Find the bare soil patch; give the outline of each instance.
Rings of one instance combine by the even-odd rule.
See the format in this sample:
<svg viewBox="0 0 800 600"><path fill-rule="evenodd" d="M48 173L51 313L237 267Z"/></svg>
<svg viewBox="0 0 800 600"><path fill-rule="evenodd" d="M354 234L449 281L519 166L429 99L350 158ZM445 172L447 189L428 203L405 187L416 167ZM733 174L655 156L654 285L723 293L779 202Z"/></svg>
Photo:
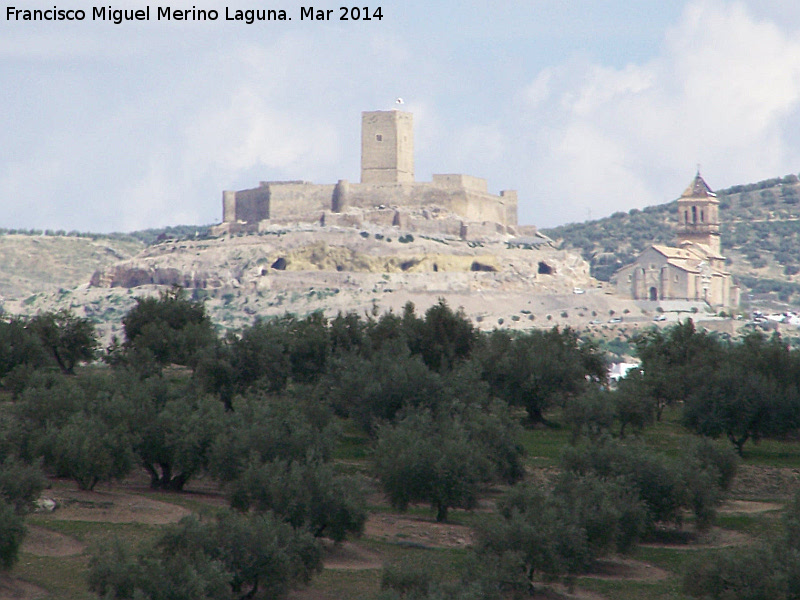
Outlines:
<svg viewBox="0 0 800 600"><path fill-rule="evenodd" d="M137 495L112 491L95 491L65 490L50 490L46 496L57 502L57 508L52 514L53 518L58 520L124 523L141 523L155 525L173 523L190 514L189 510L179 506Z"/></svg>
<svg viewBox="0 0 800 600"><path fill-rule="evenodd" d="M598 560L595 569L586 576L592 578L606 580L651 581L657 581L666 579L671 575L666 571L648 563L626 558L618 557L611 557Z"/></svg>
<svg viewBox="0 0 800 600"><path fill-rule="evenodd" d="M576 588L569 590L564 584L554 583L542 587L533 593L531 597L535 600L605 600L605 596L593 591Z"/></svg>
<svg viewBox="0 0 800 600"><path fill-rule="evenodd" d="M749 501L743 500L729 500L719 508L718 512L722 514L756 514L780 510L783 508L781 504L772 502Z"/></svg>
<svg viewBox="0 0 800 600"><path fill-rule="evenodd" d="M666 548L674 550L691 550L720 548L750 544L754 539L744 533L718 527L713 527L705 532L695 534L687 530L684 540L677 539L673 542L668 540L664 541L642 543L641 546L655 548Z"/></svg>
<svg viewBox="0 0 800 600"><path fill-rule="evenodd" d="M360 546L355 542L345 542L340 544L330 544L326 550L323 562L326 569L345 570L359 570L380 569L383 565L383 560L380 554Z"/></svg>
<svg viewBox="0 0 800 600"><path fill-rule="evenodd" d="M380 514L369 516L365 528L365 535L387 542L421 547L442 548L461 548L471 545L473 541L473 533L468 527L454 524L439 523L415 517Z"/></svg>
<svg viewBox="0 0 800 600"><path fill-rule="evenodd" d="M47 591L40 587L26 581L15 578L5 575L0 575L0 600L34 600L46 597Z"/></svg>
<svg viewBox="0 0 800 600"><path fill-rule="evenodd" d="M764 498L789 499L800 490L800 469L781 467L773 467L741 464L739 468L730 493L731 497L756 500L763 500Z"/></svg>
<svg viewBox="0 0 800 600"><path fill-rule="evenodd" d="M72 556L80 553L85 549L85 545L77 539L48 529L43 527L28 525L27 532L22 545L22 551L26 553L38 556L57 557Z"/></svg>

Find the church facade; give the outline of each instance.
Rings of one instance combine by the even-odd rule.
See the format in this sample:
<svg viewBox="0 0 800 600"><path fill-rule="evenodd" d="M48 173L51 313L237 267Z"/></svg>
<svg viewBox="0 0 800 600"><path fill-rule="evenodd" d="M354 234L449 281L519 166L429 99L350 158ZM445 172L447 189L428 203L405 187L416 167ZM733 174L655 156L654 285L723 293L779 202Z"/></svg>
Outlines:
<svg viewBox="0 0 800 600"><path fill-rule="evenodd" d="M639 300L681 300L702 301L714 307L734 307L739 305L739 289L730 273L725 268L725 258L720 251L719 200L698 172L690 184L678 200L677 246L653 245L641 253L635 262L620 269L614 276L618 293Z"/></svg>

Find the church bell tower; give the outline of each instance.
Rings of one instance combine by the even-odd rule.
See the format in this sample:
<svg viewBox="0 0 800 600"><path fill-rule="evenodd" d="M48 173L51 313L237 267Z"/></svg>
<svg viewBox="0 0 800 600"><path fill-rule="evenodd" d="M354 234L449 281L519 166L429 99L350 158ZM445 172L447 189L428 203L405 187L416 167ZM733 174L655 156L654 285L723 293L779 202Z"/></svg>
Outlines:
<svg viewBox="0 0 800 600"><path fill-rule="evenodd" d="M714 255L720 255L719 202L715 194L705 182L698 171L693 180L678 200L678 245L687 241L701 244L709 248Z"/></svg>

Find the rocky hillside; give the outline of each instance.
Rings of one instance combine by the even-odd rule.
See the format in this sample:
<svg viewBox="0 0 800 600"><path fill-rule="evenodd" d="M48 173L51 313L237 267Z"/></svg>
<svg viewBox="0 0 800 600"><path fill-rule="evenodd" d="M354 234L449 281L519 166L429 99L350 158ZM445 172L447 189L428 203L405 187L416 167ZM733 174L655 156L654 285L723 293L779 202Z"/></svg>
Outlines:
<svg viewBox="0 0 800 600"><path fill-rule="evenodd" d="M746 290L743 299L800 305L800 182L795 174L782 177L716 191L720 201L721 241L730 269ZM671 243L674 239L673 225L677 220L677 200L663 205L616 213L607 218L550 229L543 232L561 243L561 247L578 251L590 263L592 275L606 282L618 268L633 261L638 253L652 243Z"/></svg>
<svg viewBox="0 0 800 600"><path fill-rule="evenodd" d="M356 229L305 225L272 229L259 234L160 241L120 260L103 262L76 287L49 289L5 301L6 311L25 314L65 307L93 319L107 339L121 332L121 319L140 294L154 294L175 283L189 289L194 298L203 298L214 321L223 329L236 329L260 316L281 315L288 311L299 314L320 310L332 315L342 311L400 310L410 300L422 311L443 297L454 307L461 307L482 328L575 325L607 321L614 313L649 320L633 302L616 298L589 274L589 265L576 253L554 248L544 240L504 238L467 242L453 237L404 234L393 228Z"/></svg>
<svg viewBox="0 0 800 600"><path fill-rule="evenodd" d="M130 258L143 250L144 245L134 239L126 240L98 237L93 238L76 236L50 235L8 234L0 236L0 301L24 299L35 293L56 292L60 289L70 289L87 282L96 270Z"/></svg>

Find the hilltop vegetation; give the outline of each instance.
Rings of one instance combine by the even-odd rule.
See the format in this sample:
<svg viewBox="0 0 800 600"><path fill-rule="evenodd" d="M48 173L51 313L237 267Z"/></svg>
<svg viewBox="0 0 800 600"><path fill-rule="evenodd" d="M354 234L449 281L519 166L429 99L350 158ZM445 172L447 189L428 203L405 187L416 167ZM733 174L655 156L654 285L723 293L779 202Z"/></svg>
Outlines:
<svg viewBox="0 0 800 600"><path fill-rule="evenodd" d="M610 556L641 551L639 544L671 536L688 544L709 532L735 479L740 456L749 459L754 441L796 437L800 428L800 354L778 338L755 333L738 342L696 329L691 321L641 334L635 341L642 364L612 388L606 376L607 358L594 341L567 329L482 332L442 301L419 316L410 304L401 313L292 316L262 321L221 337L200 303L176 288L155 298L139 298L123 319L124 338L98 354L91 320L63 312L0 321L0 488L0 566L29 574L31 562L23 547L25 521L51 535L59 530L91 535L92 544L74 567L82 576L62 598L86 598L86 586L99 597L117 600L286 598L292 589L316 581L328 555L346 543L378 551L393 565L366 589L327 590L325 596L382 600L461 598L492 600L534 597L555 581L590 586L595 568ZM109 499L93 489L133 477L149 477L150 493L191 507L179 523L147 528L109 528L88 524L67 528L56 513L50 518L30 514L47 476L53 487L71 481L90 499ZM456 517L469 536L459 551L419 554L423 568L408 569L398 558L430 549L370 539L369 521L390 513L397 520L410 511L417 521L447 528ZM712 589L714 571L728 569L727 556L704 552L707 562L691 570L685 592ZM774 585L800 576L800 564L790 561L776 565L753 565L753 577L774 577ZM188 488L196 483L220 486L216 502L208 503ZM672 436L647 434L668 414L672 422ZM789 540L798 517L796 504L784 526ZM359 578L346 572L339 577L358 587Z"/></svg>
<svg viewBox="0 0 800 600"><path fill-rule="evenodd" d="M795 174L715 191L720 201L721 243L730 269L741 283L756 297L771 297L784 302L800 304L800 203L800 182ZM579 250L584 258L590 262L592 276L607 282L617 269L634 261L638 254L651 244L671 244L674 240L674 225L677 221L677 200L665 204L616 213L604 219L566 225L543 231L549 236L562 242L564 247Z"/></svg>
<svg viewBox="0 0 800 600"><path fill-rule="evenodd" d="M11 235L77 238L84 238L94 240L113 240L125 242L138 242L146 245L150 245L166 239L174 239L178 240L199 237L205 237L209 234L210 226L184 225L179 225L133 231L128 233L118 232L104 233L59 230L47 229L7 228L0 228L0 236Z"/></svg>

